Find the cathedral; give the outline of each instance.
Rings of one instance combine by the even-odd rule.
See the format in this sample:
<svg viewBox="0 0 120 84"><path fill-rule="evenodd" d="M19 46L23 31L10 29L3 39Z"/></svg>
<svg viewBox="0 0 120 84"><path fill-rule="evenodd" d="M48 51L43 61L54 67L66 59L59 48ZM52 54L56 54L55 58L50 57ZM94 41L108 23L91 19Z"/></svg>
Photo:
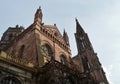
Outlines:
<svg viewBox="0 0 120 84"><path fill-rule="evenodd" d="M55 24L53 25L45 25L42 21L43 14L41 8L38 8L35 14L33 23L27 28L25 28L22 26L17 25L14 27L10 27L4 32L2 37L0 41L0 84L109 84L108 82L104 71L97 55L97 53L95 53L91 43L87 34L81 26L78 20L76 19L75 18L76 24L76 31L75 36L77 47L78 52L76 56L72 56L70 47L69 38L69 37L65 29L62 35Z"/></svg>

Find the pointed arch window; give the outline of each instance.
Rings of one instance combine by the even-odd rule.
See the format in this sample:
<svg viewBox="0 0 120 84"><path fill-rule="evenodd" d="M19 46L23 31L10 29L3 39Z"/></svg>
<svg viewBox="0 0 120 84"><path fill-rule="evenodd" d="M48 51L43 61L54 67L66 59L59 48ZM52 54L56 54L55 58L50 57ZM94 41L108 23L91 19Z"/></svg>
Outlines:
<svg viewBox="0 0 120 84"><path fill-rule="evenodd" d="M41 51L42 55L48 56L52 57L53 55L53 53L51 47L48 45L46 44L41 46Z"/></svg>
<svg viewBox="0 0 120 84"><path fill-rule="evenodd" d="M82 43L83 50L85 47L85 46L83 42Z"/></svg>
<svg viewBox="0 0 120 84"><path fill-rule="evenodd" d="M80 39L81 41L84 40L84 36L80 36Z"/></svg>
<svg viewBox="0 0 120 84"><path fill-rule="evenodd" d="M3 78L0 82L0 84L21 84L21 83L17 78L13 77L7 77Z"/></svg>
<svg viewBox="0 0 120 84"><path fill-rule="evenodd" d="M87 57L85 55L83 58L82 56L82 61L85 73L86 72L90 70L90 64Z"/></svg>
<svg viewBox="0 0 120 84"><path fill-rule="evenodd" d="M22 45L19 52L19 57L22 58L24 51L25 47L26 46Z"/></svg>
<svg viewBox="0 0 120 84"><path fill-rule="evenodd" d="M0 70L0 75L1 77L2 73Z"/></svg>
<svg viewBox="0 0 120 84"><path fill-rule="evenodd" d="M67 65L67 61L65 56L63 55L61 55L60 58L61 63Z"/></svg>
<svg viewBox="0 0 120 84"><path fill-rule="evenodd" d="M8 39L8 41L11 41L13 37L13 34L9 34Z"/></svg>

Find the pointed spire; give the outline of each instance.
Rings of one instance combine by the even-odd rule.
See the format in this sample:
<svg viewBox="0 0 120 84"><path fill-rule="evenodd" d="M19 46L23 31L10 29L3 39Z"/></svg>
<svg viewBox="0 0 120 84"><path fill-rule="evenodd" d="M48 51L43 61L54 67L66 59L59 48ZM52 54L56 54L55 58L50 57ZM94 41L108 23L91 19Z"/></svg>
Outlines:
<svg viewBox="0 0 120 84"><path fill-rule="evenodd" d="M42 10L40 5L35 14L35 15L38 14L40 14L41 13L42 15Z"/></svg>
<svg viewBox="0 0 120 84"><path fill-rule="evenodd" d="M69 44L69 38L67 33L64 28L63 37L64 39L67 44L68 46Z"/></svg>
<svg viewBox="0 0 120 84"><path fill-rule="evenodd" d="M41 6L39 6L39 10L41 10Z"/></svg>
<svg viewBox="0 0 120 84"><path fill-rule="evenodd" d="M43 17L42 11L40 5L35 14L34 21L36 23L40 23L38 24L42 23L42 15Z"/></svg>
<svg viewBox="0 0 120 84"><path fill-rule="evenodd" d="M76 24L76 33L79 32L84 32L84 31L77 18L75 18Z"/></svg>
<svg viewBox="0 0 120 84"><path fill-rule="evenodd" d="M64 30L63 35L65 35L66 34L65 27Z"/></svg>
<svg viewBox="0 0 120 84"><path fill-rule="evenodd" d="M66 35L66 32L64 28L63 37L67 36Z"/></svg>

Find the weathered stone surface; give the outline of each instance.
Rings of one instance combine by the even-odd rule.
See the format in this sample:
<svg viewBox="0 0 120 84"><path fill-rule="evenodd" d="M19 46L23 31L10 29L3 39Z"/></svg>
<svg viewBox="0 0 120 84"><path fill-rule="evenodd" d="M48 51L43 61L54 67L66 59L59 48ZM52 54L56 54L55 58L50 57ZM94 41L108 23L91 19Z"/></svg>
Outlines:
<svg viewBox="0 0 120 84"><path fill-rule="evenodd" d="M19 27L18 25L14 28L11 27L4 33L2 38L0 42L0 50L5 50L4 51L0 51L0 84L8 84L8 82L11 84L11 80L13 84L100 84L100 82L105 82L103 83L108 84L107 80L98 58L96 54L95 54L88 37L87 35L81 27L77 20L76 23L77 27L76 31L77 30L75 34L77 45L78 50L78 54L73 58L71 56L71 52L69 44L69 39L66 31L65 33L65 30L62 36L56 25L44 25L42 22L42 16L43 16L41 8L39 8L35 14L34 22L27 28L25 30L23 27Z"/></svg>

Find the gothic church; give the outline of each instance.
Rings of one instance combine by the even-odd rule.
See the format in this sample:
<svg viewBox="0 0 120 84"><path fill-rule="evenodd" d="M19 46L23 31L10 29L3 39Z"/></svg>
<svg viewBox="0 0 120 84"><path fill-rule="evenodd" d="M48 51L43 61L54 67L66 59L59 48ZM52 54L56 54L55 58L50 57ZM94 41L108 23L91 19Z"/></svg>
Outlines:
<svg viewBox="0 0 120 84"><path fill-rule="evenodd" d="M41 8L38 8L36 12L34 17L34 21L29 27L25 29L24 27L16 25L15 27L9 27L4 33L1 39L0 44L0 84L109 84L107 80L99 59L94 51L91 43L88 37L86 32L83 29L79 23L77 19L76 20L76 30L75 37L77 45L78 53L77 55L72 58L71 53L69 41L69 38L66 31L64 29L63 35L60 33L56 25L57 24L51 25L45 25L42 21L42 16L43 16Z"/></svg>

